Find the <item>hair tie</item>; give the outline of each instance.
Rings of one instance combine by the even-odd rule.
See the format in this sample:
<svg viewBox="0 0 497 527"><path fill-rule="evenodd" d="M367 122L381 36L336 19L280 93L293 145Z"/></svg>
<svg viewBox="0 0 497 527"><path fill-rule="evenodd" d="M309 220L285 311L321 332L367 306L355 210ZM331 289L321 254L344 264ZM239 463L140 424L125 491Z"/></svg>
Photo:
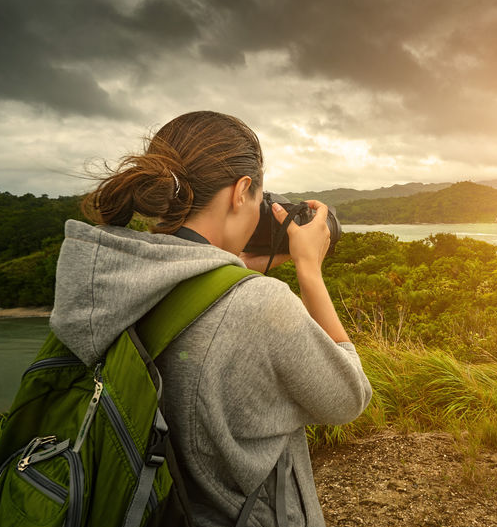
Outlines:
<svg viewBox="0 0 497 527"><path fill-rule="evenodd" d="M177 177L174 173L175 172L170 171L171 174L175 181L176 189L174 194L174 198L177 198L179 194L180 188L180 183Z"/></svg>

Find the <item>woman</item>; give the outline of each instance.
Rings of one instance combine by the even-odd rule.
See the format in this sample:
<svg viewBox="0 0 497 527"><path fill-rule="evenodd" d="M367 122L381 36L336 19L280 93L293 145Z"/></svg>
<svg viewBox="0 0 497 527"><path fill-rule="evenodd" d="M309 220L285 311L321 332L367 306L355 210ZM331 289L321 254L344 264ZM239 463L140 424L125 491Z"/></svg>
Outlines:
<svg viewBox="0 0 497 527"><path fill-rule="evenodd" d="M309 201L316 214L310 224L300 227L292 222L288 229L290 248L302 294L302 301L281 281L263 276L241 282L186 329L156 361L164 381L167 419L171 429L173 443L184 471L195 524L199 526L234 526L247 497L257 491L257 498L247 525L266 527L277 525L288 521L288 526L324 526L324 522L314 486L304 428L309 423L346 423L362 413L372 393L354 348L336 314L321 275L321 265L329 243L325 204ZM96 227L69 220L58 266L55 308L50 322L56 335L88 364L94 364L112 342L128 326L143 316L180 281L226 264L245 265L239 257L258 223L263 181L262 153L256 135L243 123L234 117L212 112L195 112L180 116L164 126L151 141L146 153L130 157L86 199L86 210L102 226ZM124 228L135 213L158 219L152 233L141 233ZM273 214L282 223L287 213L275 204ZM262 261L243 254L245 261L263 269Z"/></svg>

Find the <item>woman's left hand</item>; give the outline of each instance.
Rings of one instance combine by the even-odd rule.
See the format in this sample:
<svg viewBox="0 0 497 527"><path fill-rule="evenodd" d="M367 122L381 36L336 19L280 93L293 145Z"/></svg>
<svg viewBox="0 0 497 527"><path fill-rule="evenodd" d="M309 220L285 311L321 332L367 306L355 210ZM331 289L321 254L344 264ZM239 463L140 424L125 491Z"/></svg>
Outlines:
<svg viewBox="0 0 497 527"><path fill-rule="evenodd" d="M258 255L260 254L242 252L239 256L248 268L262 273L266 270L267 264L269 260L269 255ZM291 256L288 254L278 254L274 256L270 269L272 269L291 259Z"/></svg>

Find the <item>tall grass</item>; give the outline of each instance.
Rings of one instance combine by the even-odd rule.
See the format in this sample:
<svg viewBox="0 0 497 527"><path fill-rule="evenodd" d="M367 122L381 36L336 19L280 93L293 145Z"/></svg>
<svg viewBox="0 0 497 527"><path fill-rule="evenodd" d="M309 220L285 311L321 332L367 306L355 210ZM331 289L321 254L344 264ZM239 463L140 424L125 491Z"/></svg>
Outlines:
<svg viewBox="0 0 497 527"><path fill-rule="evenodd" d="M349 439L361 437L389 429L402 433L434 431L444 431L452 433L455 438L465 437L478 446L497 448L497 362L473 364L461 361L446 351L427 349L422 345L405 342L396 343L376 338L369 334L364 334L358 337L357 348L362 360L364 369L373 387L372 401L362 415L352 423L340 426L316 425L308 427L308 439L311 447L323 444L340 444Z"/></svg>

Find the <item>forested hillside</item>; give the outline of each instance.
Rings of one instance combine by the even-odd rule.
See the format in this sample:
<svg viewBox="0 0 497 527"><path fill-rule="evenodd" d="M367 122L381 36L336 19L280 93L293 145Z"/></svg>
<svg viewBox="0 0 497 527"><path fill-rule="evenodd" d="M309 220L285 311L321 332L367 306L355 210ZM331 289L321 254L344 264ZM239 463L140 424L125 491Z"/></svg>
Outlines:
<svg viewBox="0 0 497 527"><path fill-rule="evenodd" d="M70 218L83 219L79 210L79 196L61 197L54 199L47 196L37 197L31 194L20 196L15 196L7 192L1 192L0 197L0 263L39 251L45 246L62 241L65 221Z"/></svg>
<svg viewBox="0 0 497 527"><path fill-rule="evenodd" d="M336 206L339 204L364 199L372 199L408 196L418 193L425 192L432 192L449 187L452 183L434 183L426 184L413 182L405 184L396 184L392 186L371 190L360 190L345 188L321 191L310 191L299 193L288 193L282 194L293 203L300 203L300 201L308 200L312 199L321 201L329 206Z"/></svg>
<svg viewBox="0 0 497 527"><path fill-rule="evenodd" d="M486 336L497 350L497 330L492 330L494 313L497 309L497 284L494 272L497 267L494 246L468 239L461 240L452 235L437 235L421 242L401 243L393 236L377 233L362 235L352 233L343 235L334 257L325 261L325 274L330 292L344 301L339 307L350 320L360 328L372 321L381 321L391 330L428 342L435 334L440 342L451 342L449 327L457 321L458 327ZM81 219L77 197L37 198L29 194L19 198L3 192L0 197L0 307L52 305L53 299L53 286L57 256L62 238L64 221L71 217ZM337 212L343 224L352 220L366 223L380 223L382 218L389 222L434 221L442 214L443 221L493 221L497 215L497 190L470 183L460 183L434 193L424 193L409 197L365 201L342 205ZM287 276L283 267L281 277L292 283L291 273ZM483 324L486 331L477 331L473 326Z"/></svg>
<svg viewBox="0 0 497 527"><path fill-rule="evenodd" d="M302 201L311 199L321 201L325 203L329 206L336 206L343 203L367 199L392 198L409 196L420 193L431 192L435 192L449 187L454 183L417 183L414 182L405 184L395 184L389 187L382 187L378 189L368 190L360 190L348 188L342 188L320 191L310 191L295 193L293 192L282 194L293 203L299 203ZM479 185L489 186L493 188L497 188L497 179L492 180L478 181L474 182Z"/></svg>
<svg viewBox="0 0 497 527"><path fill-rule="evenodd" d="M378 232L365 233L345 233L339 242L334 257L324 259L323 273L327 287L343 320L350 330L369 333L394 342L407 339L444 348L459 356L480 354L497 357L497 247L469 238L459 239L453 234L438 234L421 241L399 242L395 236ZM298 285L292 264L286 264L271 273L285 281L298 293Z"/></svg>
<svg viewBox="0 0 497 527"><path fill-rule="evenodd" d="M46 196L36 197L31 194L16 196L4 191L0 196L0 307L39 306L50 306L53 302L56 263L64 232L64 224L67 219L72 218L84 220L79 208L80 197L76 196L53 198Z"/></svg>
<svg viewBox="0 0 497 527"><path fill-rule="evenodd" d="M377 199L373 200L362 200L341 204L336 207L339 219L344 224L380 224L423 223L490 223L497 220L497 189L469 182L461 182L436 192L421 193L406 197Z"/></svg>

